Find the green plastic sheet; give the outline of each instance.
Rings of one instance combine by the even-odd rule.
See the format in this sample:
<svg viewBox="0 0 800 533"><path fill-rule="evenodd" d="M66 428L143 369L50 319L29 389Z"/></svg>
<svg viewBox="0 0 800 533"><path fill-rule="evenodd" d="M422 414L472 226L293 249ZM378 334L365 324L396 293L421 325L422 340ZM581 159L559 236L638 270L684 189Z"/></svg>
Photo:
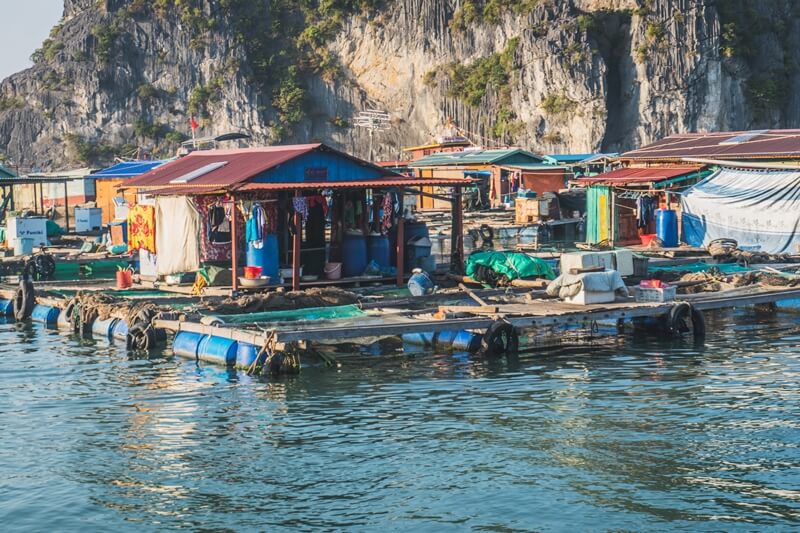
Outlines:
<svg viewBox="0 0 800 533"><path fill-rule="evenodd" d="M308 321L340 319L362 317L367 314L356 305L350 305L308 308L293 310L276 311L231 315L216 315L223 321L230 324L276 322L285 322Z"/></svg>
<svg viewBox="0 0 800 533"><path fill-rule="evenodd" d="M471 254L466 261L466 275L472 277L475 273L476 266L481 265L490 268L497 273L504 275L510 280L536 277L545 278L550 280L555 279L555 275L548 263L541 259L523 253L511 252L486 251Z"/></svg>

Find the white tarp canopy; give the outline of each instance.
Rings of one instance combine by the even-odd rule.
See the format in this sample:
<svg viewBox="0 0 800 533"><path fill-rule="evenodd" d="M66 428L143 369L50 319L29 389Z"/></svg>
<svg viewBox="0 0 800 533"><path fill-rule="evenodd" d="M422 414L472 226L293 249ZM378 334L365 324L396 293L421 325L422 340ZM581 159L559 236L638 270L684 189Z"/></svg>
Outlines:
<svg viewBox="0 0 800 533"><path fill-rule="evenodd" d="M158 197L156 201L156 248L157 252L156 261L157 275L163 275L197 271L200 267L200 248L199 244L200 216L193 206L191 200L183 195L178 197Z"/></svg>
<svg viewBox="0 0 800 533"><path fill-rule="evenodd" d="M706 246L713 240L721 238L735 239L741 248L769 253L798 253L800 244L800 171L790 170L751 170L722 168L687 190L681 197L683 240L693 246Z"/></svg>

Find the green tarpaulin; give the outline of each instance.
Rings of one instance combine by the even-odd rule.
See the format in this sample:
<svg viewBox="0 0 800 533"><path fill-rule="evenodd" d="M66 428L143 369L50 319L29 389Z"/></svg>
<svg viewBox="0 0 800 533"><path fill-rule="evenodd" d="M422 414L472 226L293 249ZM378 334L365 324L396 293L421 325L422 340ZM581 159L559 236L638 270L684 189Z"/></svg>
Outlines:
<svg viewBox="0 0 800 533"><path fill-rule="evenodd" d="M367 315L356 305L345 305L339 306L308 308L301 309L230 315L215 315L228 324L247 323L284 322L304 321L327 320L360 317Z"/></svg>
<svg viewBox="0 0 800 533"><path fill-rule="evenodd" d="M551 280L556 277L552 269L544 260L522 253L510 252L485 251L471 254L466 261L466 275L474 278L476 267L481 266L489 268L498 274L506 276L509 280L539 277Z"/></svg>

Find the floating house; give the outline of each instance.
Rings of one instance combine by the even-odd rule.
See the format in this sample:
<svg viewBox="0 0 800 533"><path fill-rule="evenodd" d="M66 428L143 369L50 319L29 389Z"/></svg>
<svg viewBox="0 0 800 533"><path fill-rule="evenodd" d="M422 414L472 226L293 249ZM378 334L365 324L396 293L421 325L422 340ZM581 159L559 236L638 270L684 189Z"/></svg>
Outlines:
<svg viewBox="0 0 800 533"><path fill-rule="evenodd" d="M700 133L689 133L672 135L644 147L624 153L619 158L625 166L671 164L700 159L712 163L725 162L787 162L800 161L800 129L788 129L784 130L759 130L728 132Z"/></svg>
<svg viewBox="0 0 800 533"><path fill-rule="evenodd" d="M412 162L409 166L415 169L417 176L424 179L457 178L465 178L471 180L477 187L482 196L481 200L484 205L493 207L503 205L517 189L522 188L534 191L539 195L549 192L554 192L565 187L569 172L566 167L554 165L543 157L519 148L507 149L470 149L457 152L449 152L435 153ZM422 208L439 208L433 198L422 198ZM436 193L434 186L427 187L425 192Z"/></svg>
<svg viewBox="0 0 800 533"><path fill-rule="evenodd" d="M585 176L591 176L610 171L617 162L619 154L615 153L587 153L585 154L549 154L544 156L545 160L553 165L567 167L574 178Z"/></svg>
<svg viewBox="0 0 800 533"><path fill-rule="evenodd" d="M409 154L411 161L415 161L436 153L441 153L460 152L472 146L472 142L465 137L453 134L436 137L435 141L424 145L408 147L403 148L403 151Z"/></svg>
<svg viewBox="0 0 800 533"><path fill-rule="evenodd" d="M651 213L656 209L673 210L677 219L678 235L683 230L684 238L695 244L704 242L711 236L733 231L729 220L711 217L712 212L698 206L699 198L708 199L708 190L724 191L724 196L717 196L717 203L725 201L735 202L737 195L734 183L747 183L740 175L735 181L727 174L714 173L720 167L780 170L782 166L796 165L800 158L800 129L673 134L644 147L624 153L619 158L622 168L590 177L576 179L571 184L587 188L587 242L594 243L606 241L616 244L634 243L638 236L644 242L655 233ZM682 213L689 206L698 211L684 227ZM777 232L782 235L776 239L788 246L789 241L786 233L790 228L785 228ZM691 203L682 202L683 194L695 198ZM713 185L716 179L721 179L719 189L715 189ZM724 210L721 203L716 214L721 217ZM752 228L764 228L763 225L751 224ZM688 188L697 184L698 189ZM765 243L771 249L778 249Z"/></svg>
<svg viewBox="0 0 800 533"><path fill-rule="evenodd" d="M675 209L680 203L678 192L711 173L702 165L674 165L672 166L643 168L627 167L591 177L585 177L572 181L573 185L586 188L586 242L594 244L605 242L613 244L635 244L646 241L656 233L655 220L655 210L660 209Z"/></svg>
<svg viewBox="0 0 800 533"><path fill-rule="evenodd" d="M131 161L121 162L85 177L89 180L93 180L95 184L96 204L102 211L102 223L107 224L113 220L127 217L127 209L125 204L136 204L136 199L134 190L119 191L119 187L123 185L125 181L139 176L168 161L166 160L148 160L146 161Z"/></svg>
<svg viewBox="0 0 800 533"><path fill-rule="evenodd" d="M332 283L390 279L402 283L409 264L408 257L418 253L409 243L412 237L419 237L427 228L408 225L404 218L403 198L406 191L419 191L422 179L403 176L321 144L307 144L228 150L197 151L157 167L121 185L146 196L129 213L128 239L130 247L144 251L145 261L157 276L196 271L204 264L228 265L233 273L232 289L239 290L238 270L245 250L247 266L260 267L273 283L280 278L290 278L293 289L304 283ZM453 212L452 263L458 270L463 264L463 239L460 190L470 182L463 178L436 178L423 183L447 189ZM369 263L380 271L364 279Z"/></svg>

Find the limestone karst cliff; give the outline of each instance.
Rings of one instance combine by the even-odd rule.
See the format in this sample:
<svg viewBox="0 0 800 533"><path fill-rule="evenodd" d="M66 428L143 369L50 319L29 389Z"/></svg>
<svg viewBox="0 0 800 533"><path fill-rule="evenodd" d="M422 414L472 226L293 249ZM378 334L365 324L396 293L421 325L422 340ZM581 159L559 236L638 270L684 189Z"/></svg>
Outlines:
<svg viewBox="0 0 800 533"><path fill-rule="evenodd" d="M353 126L353 117L363 109L382 109L392 114L391 128L376 134L376 158L397 158L402 146L426 141L449 116L481 145L514 144L545 152L578 152L627 149L678 131L799 126L800 122L800 73L796 52L800 38L800 7L792 0L319 0L65 0L63 19L34 55L35 66L0 82L0 153L24 167L55 168L79 164L100 164L143 147L159 155L171 154L189 134L189 116L198 116L204 135L244 129L259 143L322 140L367 157L367 133Z"/></svg>

